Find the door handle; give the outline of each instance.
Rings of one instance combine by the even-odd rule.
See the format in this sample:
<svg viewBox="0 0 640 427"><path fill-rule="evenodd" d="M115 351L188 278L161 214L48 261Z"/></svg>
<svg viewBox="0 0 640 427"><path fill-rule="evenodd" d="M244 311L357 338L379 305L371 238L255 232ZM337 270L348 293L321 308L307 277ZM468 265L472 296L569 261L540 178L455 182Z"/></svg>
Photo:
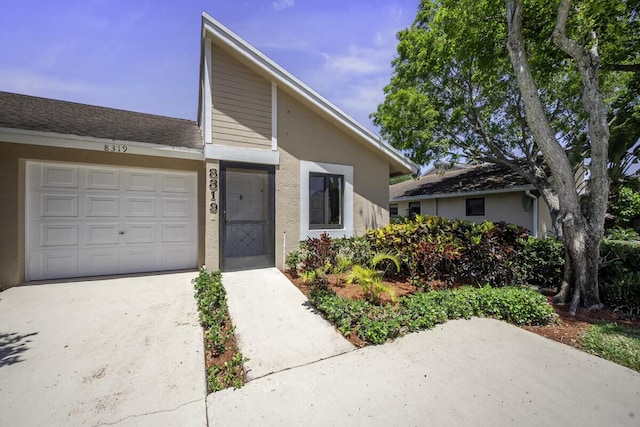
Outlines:
<svg viewBox="0 0 640 427"><path fill-rule="evenodd" d="M126 234L125 233L125 231L121 231L117 234L122 235Z"/></svg>

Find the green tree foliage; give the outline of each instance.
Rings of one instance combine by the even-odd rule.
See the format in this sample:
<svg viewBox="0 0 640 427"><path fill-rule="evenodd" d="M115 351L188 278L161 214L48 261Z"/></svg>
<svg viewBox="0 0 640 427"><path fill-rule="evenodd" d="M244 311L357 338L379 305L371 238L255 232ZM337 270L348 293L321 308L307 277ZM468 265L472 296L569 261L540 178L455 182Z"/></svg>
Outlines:
<svg viewBox="0 0 640 427"><path fill-rule="evenodd" d="M568 0L508 0L504 2L485 0L422 0L414 24L398 34L398 54L393 63L395 72L390 83L385 89L386 99L372 116L382 133L395 147L405 150L418 163L455 161L459 158L505 164L520 174L536 187L549 206L557 233L564 238L568 258L566 278L574 294L572 310L580 303L587 306L598 305L597 270L597 248L603 232L608 189L606 171L609 156L609 122L615 143L623 147L624 159L638 130L634 123L640 112L637 81L640 61L640 3L636 0L588 0L573 4ZM585 159L591 168L586 197L580 197L575 187L574 171ZM568 286L561 294L566 299Z"/></svg>
<svg viewBox="0 0 640 427"><path fill-rule="evenodd" d="M542 171L534 167L540 155L524 117L523 105L507 50L507 27L504 2L485 0L422 0L414 24L398 34L398 54L392 63L395 71L390 83L385 89L386 99L372 116L383 136L396 147L407 151L414 161L422 164L434 161L454 161L461 157L471 160L500 163L527 160L521 171L534 181ZM592 0L580 3L579 13L570 24L571 34L588 45L591 31L598 32L598 47L603 61L602 86L612 120L612 141L617 131L630 149L628 140L638 141L637 121L640 117L639 79L636 73L621 73L617 71L621 66L632 67L640 61L640 6L638 0ZM557 1L536 0L526 2L524 34L533 74L553 128L567 147L574 147L584 156L584 145L578 142L586 136L588 117L581 104L582 86L578 72L570 59L552 43L552 35L556 21Z"/></svg>
<svg viewBox="0 0 640 427"><path fill-rule="evenodd" d="M622 187L614 197L610 207L610 211L614 217L613 221L616 226L626 228L631 228L640 218L640 193L628 187Z"/></svg>

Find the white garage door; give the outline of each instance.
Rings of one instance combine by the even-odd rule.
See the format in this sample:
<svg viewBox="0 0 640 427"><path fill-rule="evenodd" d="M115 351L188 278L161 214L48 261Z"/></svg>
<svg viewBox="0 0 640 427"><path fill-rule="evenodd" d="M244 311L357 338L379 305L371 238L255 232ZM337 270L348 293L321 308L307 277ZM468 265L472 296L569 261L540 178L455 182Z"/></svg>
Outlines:
<svg viewBox="0 0 640 427"><path fill-rule="evenodd" d="M85 165L27 162L26 188L27 280L36 280L194 268L197 263L196 173Z"/></svg>

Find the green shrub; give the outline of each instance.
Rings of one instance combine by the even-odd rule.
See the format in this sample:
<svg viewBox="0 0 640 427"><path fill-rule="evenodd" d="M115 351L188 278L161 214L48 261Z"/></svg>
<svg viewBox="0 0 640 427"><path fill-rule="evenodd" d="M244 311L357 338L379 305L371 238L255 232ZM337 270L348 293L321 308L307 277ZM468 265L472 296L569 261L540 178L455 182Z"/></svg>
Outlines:
<svg viewBox="0 0 640 427"><path fill-rule="evenodd" d="M226 292L222 284L220 271L209 272L203 267L199 272L198 276L193 280L195 291L195 296L199 312L199 319L203 327L208 328L216 324L223 322L227 317Z"/></svg>
<svg viewBox="0 0 640 427"><path fill-rule="evenodd" d="M298 275L298 266L301 262L303 258L300 250L293 250L286 255L285 263L288 270L294 277Z"/></svg>
<svg viewBox="0 0 640 427"><path fill-rule="evenodd" d="M230 360L221 365L215 365L207 368L207 382L209 390L211 393L231 387L235 389L241 388L244 384L244 372L243 363L248 360L243 357L241 353L235 352Z"/></svg>
<svg viewBox="0 0 640 427"><path fill-rule="evenodd" d="M324 314L325 318L335 325L344 336L349 335L351 331L358 323L361 317L365 315L369 309L370 304L366 301L360 300L355 301L337 296L336 294L330 291L319 289L315 289L311 291L310 299L317 309Z"/></svg>
<svg viewBox="0 0 640 427"><path fill-rule="evenodd" d="M444 322L449 318L446 308L441 304L443 296L445 295L445 291L434 291L427 293L418 293L408 297L404 297L400 299L399 308L399 317L405 321L408 331L415 331L432 328L436 325Z"/></svg>
<svg viewBox="0 0 640 427"><path fill-rule="evenodd" d="M630 227L640 216L640 192L635 191L631 188L626 186L620 188L617 194L613 195L613 199L609 209L614 216L614 225L621 227Z"/></svg>
<svg viewBox="0 0 640 427"><path fill-rule="evenodd" d="M519 325L528 324L545 324L554 314L553 307L548 304L546 298L538 292L528 288L514 287L505 287L501 289L497 289L487 286L478 290L478 315L500 319Z"/></svg>
<svg viewBox="0 0 640 427"><path fill-rule="evenodd" d="M346 336L355 331L360 338L372 344L379 344L409 332L431 328L449 319L466 318L473 316L493 317L517 324L544 324L553 317L554 311L544 296L531 289L518 287L491 288L487 286L483 288L464 287L459 289L420 293L400 298L397 305L378 306L362 301L352 301L327 291L316 291L311 294L311 301L322 314Z"/></svg>
<svg viewBox="0 0 640 427"><path fill-rule="evenodd" d="M362 339L373 344L381 344L400 335L403 327L398 317L391 306L382 307L373 305L368 307L366 314L361 317L356 329L358 336Z"/></svg>
<svg viewBox="0 0 640 427"><path fill-rule="evenodd" d="M239 388L244 384L243 356L234 348L230 348L229 341L234 337L235 329L231 324L227 305L226 292L222 283L222 275L220 271L209 272L202 266L197 277L193 281L200 322L204 329L205 340L207 349L211 351L214 357L218 357L229 351L234 351L232 359L224 364L217 364L207 368L207 383L209 391L213 392L229 387Z"/></svg>
<svg viewBox="0 0 640 427"><path fill-rule="evenodd" d="M640 271L640 242L622 241L602 240L600 247L600 252L604 265L602 270L606 272L606 267L612 262L618 262L628 269L635 271Z"/></svg>
<svg viewBox="0 0 640 427"><path fill-rule="evenodd" d="M521 276L521 283L537 286L541 288L551 288L559 286L562 278L564 263L564 247L561 241L553 238L541 239L533 237L529 237L528 239L524 239L522 247L517 255L517 262Z"/></svg>
<svg viewBox="0 0 640 427"><path fill-rule="evenodd" d="M601 299L603 303L618 309L624 313L636 316L640 315L640 245L636 242L602 240L600 251L603 263L599 273L599 287Z"/></svg>
<svg viewBox="0 0 640 427"><path fill-rule="evenodd" d="M640 316L640 271L634 271L626 267L620 263L617 262L607 267L599 283L600 295L602 302L628 315L635 316Z"/></svg>
<svg viewBox="0 0 640 427"><path fill-rule="evenodd" d="M605 233L605 238L609 240L626 241L636 241L640 240L640 235L634 229L630 228L615 227L615 228L607 230Z"/></svg>
<svg viewBox="0 0 640 427"><path fill-rule="evenodd" d="M336 251L338 260L343 259L349 260L352 264L365 265L369 265L374 254L374 253L369 242L365 236L356 236L349 238L337 238L332 240Z"/></svg>
<svg viewBox="0 0 640 427"><path fill-rule="evenodd" d="M402 222L366 232L373 251L392 251L398 253L402 263L402 274L416 282L438 279L450 283L463 281L478 285L489 282L496 286L503 286L513 282L518 275L515 260L515 254L521 245L522 237L527 236L526 229L503 223L492 223L487 221L481 224L465 221L418 215L413 219L407 219Z"/></svg>

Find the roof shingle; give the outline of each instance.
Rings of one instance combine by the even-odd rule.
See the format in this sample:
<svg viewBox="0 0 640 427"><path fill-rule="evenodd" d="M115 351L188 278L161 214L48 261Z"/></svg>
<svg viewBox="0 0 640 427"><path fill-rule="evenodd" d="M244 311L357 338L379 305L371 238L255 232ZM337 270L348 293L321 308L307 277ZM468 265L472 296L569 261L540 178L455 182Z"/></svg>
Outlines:
<svg viewBox="0 0 640 427"><path fill-rule="evenodd" d="M125 141L149 143L169 146L201 149L204 145L197 122L187 120L95 106L5 92L0 92L0 128L7 128L100 138Z"/></svg>
<svg viewBox="0 0 640 427"><path fill-rule="evenodd" d="M390 199L407 198L418 198L422 196L432 196L459 193L467 193L487 191L504 190L532 186L524 178L505 166L496 164L487 164L475 166L466 166L443 171L435 170L416 179L406 181L390 186Z"/></svg>

